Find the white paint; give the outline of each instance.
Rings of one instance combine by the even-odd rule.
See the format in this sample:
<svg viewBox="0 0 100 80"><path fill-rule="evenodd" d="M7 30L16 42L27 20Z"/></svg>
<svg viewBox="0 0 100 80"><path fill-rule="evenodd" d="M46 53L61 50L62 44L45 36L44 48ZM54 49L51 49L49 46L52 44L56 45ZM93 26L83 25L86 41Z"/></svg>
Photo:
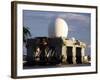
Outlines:
<svg viewBox="0 0 100 80"><path fill-rule="evenodd" d="M49 34L49 37L65 37L66 38L68 34L68 26L65 20L61 18L57 17L59 18L56 18L55 22L51 23L53 25L49 27L49 32L48 30Z"/></svg>
<svg viewBox="0 0 100 80"><path fill-rule="evenodd" d="M55 24L55 36L58 37L67 37L68 33L68 26L66 22L64 22L66 21L60 18L57 18Z"/></svg>

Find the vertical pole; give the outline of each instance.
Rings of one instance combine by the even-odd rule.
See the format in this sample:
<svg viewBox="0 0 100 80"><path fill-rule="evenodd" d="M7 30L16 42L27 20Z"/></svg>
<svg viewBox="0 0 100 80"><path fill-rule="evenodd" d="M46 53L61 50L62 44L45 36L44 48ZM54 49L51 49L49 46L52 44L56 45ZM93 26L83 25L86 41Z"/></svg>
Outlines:
<svg viewBox="0 0 100 80"><path fill-rule="evenodd" d="M77 47L73 46L73 54L72 58L73 64L76 64L76 48Z"/></svg>
<svg viewBox="0 0 100 80"><path fill-rule="evenodd" d="M62 47L62 55L63 57L62 62L65 63L66 63L67 57L66 50L66 46L64 44Z"/></svg>
<svg viewBox="0 0 100 80"><path fill-rule="evenodd" d="M84 46L83 48L82 46L81 53L81 58L82 64L84 62L85 50Z"/></svg>

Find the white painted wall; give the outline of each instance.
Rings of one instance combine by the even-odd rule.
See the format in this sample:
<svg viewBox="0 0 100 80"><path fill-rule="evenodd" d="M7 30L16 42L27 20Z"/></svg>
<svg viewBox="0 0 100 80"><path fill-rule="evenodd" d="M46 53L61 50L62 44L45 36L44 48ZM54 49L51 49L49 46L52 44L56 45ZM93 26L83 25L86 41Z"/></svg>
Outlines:
<svg viewBox="0 0 100 80"><path fill-rule="evenodd" d="M11 8L10 8L11 6L11 0L0 0L0 80L15 80L10 78L11 64L11 10L10 12ZM98 61L99 73L97 74L92 74L82 75L66 76L57 77L53 77L47 78L49 77L41 78L34 78L34 80L100 80L100 57L99 59L100 55L100 54L99 54L98 55ZM38 1L45 2L57 3L72 4L82 4L86 5L84 4L88 5L100 5L100 0L82 0L84 1L80 0L29 0L32 1L36 1L40 2ZM98 54L99 52L100 53L100 48L99 50L100 44L100 36L98 38L99 43L98 41L98 43L99 47L98 45ZM100 27L99 27L98 28L98 35L100 35L100 30L99 32L100 28ZM25 79L28 80L33 80L33 78L27 78L29 79ZM98 14L100 14L100 6L99 6L99 10ZM98 16L99 20L98 22L100 22L100 16ZM23 0L26 1L30 1L28 0ZM100 26L100 23L99 25L98 26ZM22 80L24 80L23 78Z"/></svg>

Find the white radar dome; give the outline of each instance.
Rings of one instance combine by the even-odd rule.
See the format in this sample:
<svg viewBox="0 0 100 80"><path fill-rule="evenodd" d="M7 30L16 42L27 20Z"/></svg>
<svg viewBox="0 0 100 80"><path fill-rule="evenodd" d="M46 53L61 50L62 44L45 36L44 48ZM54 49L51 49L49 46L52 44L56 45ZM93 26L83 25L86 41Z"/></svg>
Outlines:
<svg viewBox="0 0 100 80"><path fill-rule="evenodd" d="M52 23L51 21L51 25L49 27L49 32L48 30L49 34L49 37L63 37L67 38L68 32L68 27L67 23L64 19L60 18L56 18Z"/></svg>

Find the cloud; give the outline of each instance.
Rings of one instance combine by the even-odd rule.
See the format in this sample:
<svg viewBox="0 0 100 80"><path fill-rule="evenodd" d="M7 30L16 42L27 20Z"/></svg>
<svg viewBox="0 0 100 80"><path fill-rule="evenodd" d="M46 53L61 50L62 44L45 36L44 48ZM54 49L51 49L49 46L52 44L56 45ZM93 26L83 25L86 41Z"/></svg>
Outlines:
<svg viewBox="0 0 100 80"><path fill-rule="evenodd" d="M91 22L90 21L90 17L85 15L86 14L79 13L81 14L77 13L66 13L62 14L59 14L58 16L64 19L74 21L72 20L77 21L87 23Z"/></svg>
<svg viewBox="0 0 100 80"><path fill-rule="evenodd" d="M67 15L68 17L66 18L73 19L86 21L87 19L87 17L85 15L73 13L68 13Z"/></svg>
<svg viewBox="0 0 100 80"><path fill-rule="evenodd" d="M44 11L46 12L42 11L37 11L25 10L24 13L25 13L24 16L24 20L28 21L31 20L31 21L36 20L34 21L40 20L38 21L42 20L43 22L43 20L51 22L49 21L51 21L58 17L63 18L67 23L69 27L69 32L74 32L79 29L85 27L90 27L90 16L86 16L88 15L84 13L79 13L65 12L50 12Z"/></svg>
<svg viewBox="0 0 100 80"><path fill-rule="evenodd" d="M43 18L50 19L54 17L59 17L64 19L67 20L74 21L72 20L86 23L88 23L90 22L90 17L85 15L86 14L78 13L66 12L62 13L64 12L50 12L44 11L46 12L42 11L35 11L29 10L25 10L22 12L26 14L24 14L25 17L36 18Z"/></svg>
<svg viewBox="0 0 100 80"><path fill-rule="evenodd" d="M70 25L68 29L69 32L76 32L76 30L74 29L75 27L76 26Z"/></svg>
<svg viewBox="0 0 100 80"><path fill-rule="evenodd" d="M87 48L91 48L91 45L89 44L88 43Z"/></svg>
<svg viewBox="0 0 100 80"><path fill-rule="evenodd" d="M34 18L32 19L36 18L40 18L44 19L45 18L49 19L55 16L56 16L56 14L47 12L39 11L34 11L28 10L24 10L24 12L23 12L25 17L28 18Z"/></svg>

